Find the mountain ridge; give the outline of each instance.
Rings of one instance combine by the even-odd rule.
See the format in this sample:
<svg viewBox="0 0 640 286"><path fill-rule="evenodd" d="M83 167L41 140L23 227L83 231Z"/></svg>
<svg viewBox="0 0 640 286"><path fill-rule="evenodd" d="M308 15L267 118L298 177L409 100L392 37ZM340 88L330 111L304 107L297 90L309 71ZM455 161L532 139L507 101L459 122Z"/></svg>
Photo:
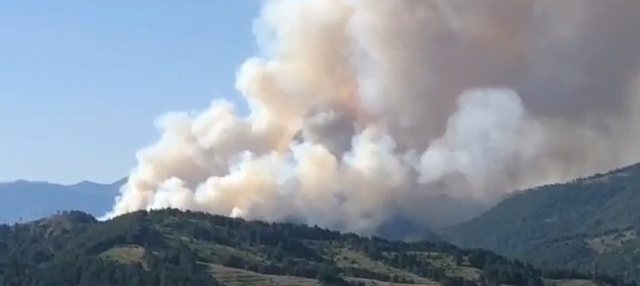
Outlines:
<svg viewBox="0 0 640 286"><path fill-rule="evenodd" d="M0 202L0 223L14 223L23 221L27 221L51 215L63 210L81 210L98 216L107 213L111 208L114 202L115 198L119 193L120 188L124 182L124 178L120 180L106 184L85 181L67 185L45 182L38 182L23 180L18 180L11 182L0 183L0 194L3 198Z"/></svg>
<svg viewBox="0 0 640 286"><path fill-rule="evenodd" d="M126 182L127 178L125 177L123 178L109 182L98 182L90 180L83 180L73 183L61 183L39 180L18 179L14 180L6 181L0 181L0 186L16 185L20 186L21 185L45 185L62 187L87 186L107 186L122 185Z"/></svg>
<svg viewBox="0 0 640 286"><path fill-rule="evenodd" d="M623 275L635 279L640 279L640 188L640 163L629 166L560 184L552 184L519 192L497 204L495 207L476 218L447 230L444 235L451 241L463 247L475 247L488 249L511 257L525 260L539 267L561 267L589 271L595 268L604 273Z"/></svg>

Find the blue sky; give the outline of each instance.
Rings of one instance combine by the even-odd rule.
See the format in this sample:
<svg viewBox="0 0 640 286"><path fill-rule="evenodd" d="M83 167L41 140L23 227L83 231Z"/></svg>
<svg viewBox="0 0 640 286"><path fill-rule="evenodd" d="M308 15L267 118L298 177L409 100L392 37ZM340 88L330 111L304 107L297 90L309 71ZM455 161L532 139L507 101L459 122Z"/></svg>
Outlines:
<svg viewBox="0 0 640 286"><path fill-rule="evenodd" d="M0 2L0 181L23 179L71 183L85 179L103 182L113 181L127 174L134 165L136 150L155 141L159 135L153 124L154 119L167 111L204 109L212 99L222 97L241 103L233 87L236 70L246 57L256 54L251 22L259 12L259 2L255 0L198 0L194 1L138 0L99 1L63 0L50 1L22 0Z"/></svg>

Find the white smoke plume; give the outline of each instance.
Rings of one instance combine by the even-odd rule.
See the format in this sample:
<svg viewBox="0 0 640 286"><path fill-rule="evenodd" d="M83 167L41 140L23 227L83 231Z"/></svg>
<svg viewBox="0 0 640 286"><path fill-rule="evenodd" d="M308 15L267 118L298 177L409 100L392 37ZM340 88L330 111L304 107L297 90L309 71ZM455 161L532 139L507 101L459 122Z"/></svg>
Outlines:
<svg viewBox="0 0 640 286"><path fill-rule="evenodd" d="M462 221L516 189L566 179L612 168L640 159L640 97L638 92L640 49L640 0L272 0L264 2L261 16L255 21L255 33L261 48L261 56L247 60L238 73L236 86L251 109L248 115L238 115L230 102L216 101L201 114L171 113L157 121L163 137L154 145L138 152L138 166L133 170L110 216L142 209L170 207L205 211L218 214L272 220L293 220L367 234L375 233L399 220L421 227L446 225Z"/></svg>

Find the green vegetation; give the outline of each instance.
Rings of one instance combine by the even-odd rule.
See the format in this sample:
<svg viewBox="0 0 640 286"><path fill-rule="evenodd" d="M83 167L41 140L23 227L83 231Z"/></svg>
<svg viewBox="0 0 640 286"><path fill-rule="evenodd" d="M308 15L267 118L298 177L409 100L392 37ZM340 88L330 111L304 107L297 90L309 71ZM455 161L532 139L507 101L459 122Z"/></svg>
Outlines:
<svg viewBox="0 0 640 286"><path fill-rule="evenodd" d="M202 270L197 263L195 254L187 247L179 244L169 245L151 228L141 221L147 215L139 214L118 218L106 223L99 223L92 216L78 212L70 212L32 223L1 227L0 236L5 251L0 254L0 285L12 286L43 285L168 285L219 285L212 277Z"/></svg>
<svg viewBox="0 0 640 286"><path fill-rule="evenodd" d="M415 243L396 242L378 238L369 238L294 224L248 221L200 213L164 210L148 212L143 211L122 216L106 222L99 222L89 215L78 212L66 213L31 223L0 227L0 285L43 286L72 285L287 285L425 285L460 286L497 285L531 286L569 285L567 281L584 281L588 276L569 271L541 272L526 264L483 250L465 250L446 243L419 242ZM609 285L625 285L621 280L601 275L597 283Z"/></svg>
<svg viewBox="0 0 640 286"><path fill-rule="evenodd" d="M509 198L478 218L449 230L448 234L453 241L462 246L489 249L505 255L527 261L540 268L557 268L571 269L586 273L604 273L623 277L627 279L640 281L640 189L640 164L622 169L567 183L546 186L520 193Z"/></svg>

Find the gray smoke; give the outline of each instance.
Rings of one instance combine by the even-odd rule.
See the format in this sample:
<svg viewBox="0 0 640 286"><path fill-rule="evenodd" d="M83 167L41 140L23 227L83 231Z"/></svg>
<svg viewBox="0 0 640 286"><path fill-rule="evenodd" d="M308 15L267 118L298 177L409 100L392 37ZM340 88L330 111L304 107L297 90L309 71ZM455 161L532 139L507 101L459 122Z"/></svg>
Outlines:
<svg viewBox="0 0 640 286"><path fill-rule="evenodd" d="M369 234L400 220L419 228L446 225L464 220L516 189L576 177L630 163L640 158L640 98L638 90L640 50L640 0L269 0L255 23L255 34L262 49L261 56L250 59L239 69L236 86L250 108L249 116L237 115L231 102L217 101L200 114L170 113L157 122L163 138L138 153L138 163L109 217L141 209L170 207L267 220L301 220L312 224Z"/></svg>

